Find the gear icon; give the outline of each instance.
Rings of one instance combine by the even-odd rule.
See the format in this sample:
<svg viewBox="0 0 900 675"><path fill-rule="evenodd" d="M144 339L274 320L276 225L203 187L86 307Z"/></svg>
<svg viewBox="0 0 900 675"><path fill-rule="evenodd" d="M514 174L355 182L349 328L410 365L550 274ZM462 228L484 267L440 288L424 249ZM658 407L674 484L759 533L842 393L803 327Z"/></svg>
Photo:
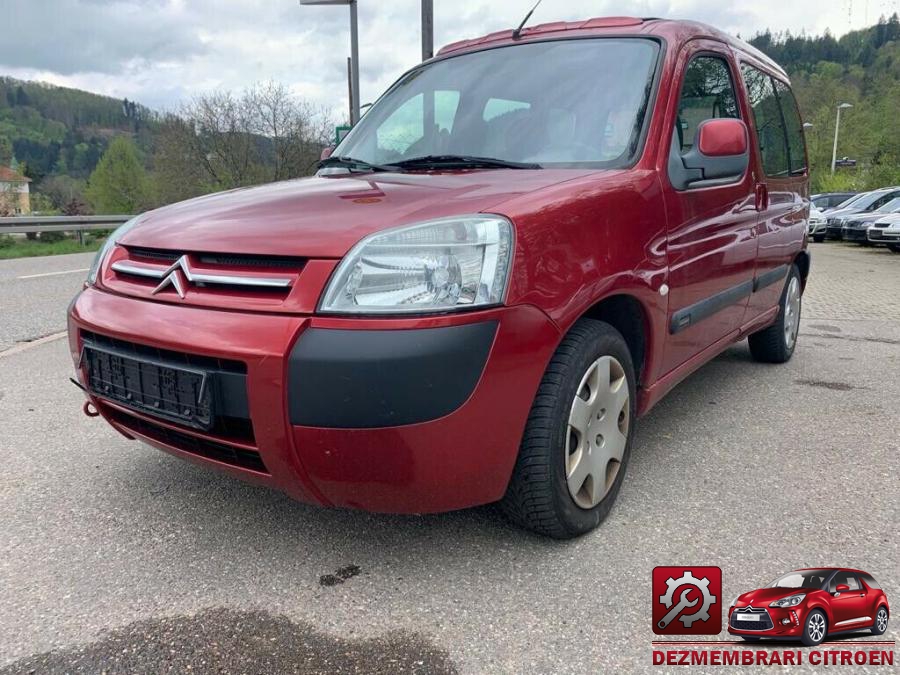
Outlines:
<svg viewBox="0 0 900 675"><path fill-rule="evenodd" d="M707 621L711 618L707 609L718 599L709 593L709 579L695 577L689 570L677 579L670 577L666 580L667 592L659 597L659 601L668 609L672 607L674 593L680 586L689 585L696 587L701 593L703 597L703 602L699 610L695 613L678 617L686 628L690 628L695 621Z"/></svg>

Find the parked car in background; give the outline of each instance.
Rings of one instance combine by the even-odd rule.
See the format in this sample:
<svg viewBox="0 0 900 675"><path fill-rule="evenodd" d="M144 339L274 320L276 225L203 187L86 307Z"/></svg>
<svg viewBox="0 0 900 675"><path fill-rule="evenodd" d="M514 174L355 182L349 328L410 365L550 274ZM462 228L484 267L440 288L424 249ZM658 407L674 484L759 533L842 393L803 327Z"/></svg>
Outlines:
<svg viewBox="0 0 900 675"><path fill-rule="evenodd" d="M595 528L609 513L626 473L636 421L682 379L744 337L755 360L772 363L788 362L797 344L802 297L810 269L806 230L809 184L802 120L785 71L757 49L720 30L695 22L615 17L533 26L519 36L509 30L455 43L400 77L321 164L317 176L201 197L139 215L107 238L69 312L69 345L87 409L130 438L319 505L407 513L448 511L498 501L513 521L544 535L568 539Z"/></svg>
<svg viewBox="0 0 900 675"><path fill-rule="evenodd" d="M728 632L751 642L762 638L799 639L807 646L819 645L827 636L867 630L874 635L884 635L889 619L889 605L885 592L871 575L860 570L823 568L819 569L800 569L781 576L766 587L740 594L731 604L728 614Z"/></svg>
<svg viewBox="0 0 900 675"><path fill-rule="evenodd" d="M868 239L870 243L878 245L886 245L893 253L900 253L900 213L886 216L874 222L867 232Z"/></svg>
<svg viewBox="0 0 900 675"><path fill-rule="evenodd" d="M891 187L878 189L861 195L844 205L840 209L836 209L828 214L826 234L826 239L842 239L843 235L842 229L845 222L852 216L863 213L870 213L900 195L900 187Z"/></svg>
<svg viewBox="0 0 900 675"><path fill-rule="evenodd" d="M875 222L888 215L900 212L900 197L893 199L870 213L863 213L854 215L846 218L842 227L842 239L846 241L851 241L866 244L868 244L867 233L870 226Z"/></svg>
<svg viewBox="0 0 900 675"><path fill-rule="evenodd" d="M853 192L834 192L830 193L822 193L813 195L810 199L813 206L823 212L834 209L847 202L850 198L854 197L859 193Z"/></svg>
<svg viewBox="0 0 900 675"><path fill-rule="evenodd" d="M816 242L820 242L824 241L827 224L827 219L824 213L814 206L811 206L808 221L808 226L807 230L810 237Z"/></svg>

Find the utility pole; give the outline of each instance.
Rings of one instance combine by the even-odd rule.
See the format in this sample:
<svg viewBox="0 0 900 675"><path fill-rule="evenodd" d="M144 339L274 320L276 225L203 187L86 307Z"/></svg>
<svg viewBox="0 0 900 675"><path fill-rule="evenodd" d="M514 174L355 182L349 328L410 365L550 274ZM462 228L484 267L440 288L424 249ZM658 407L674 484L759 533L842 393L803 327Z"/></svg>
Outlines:
<svg viewBox="0 0 900 675"><path fill-rule="evenodd" d="M433 9L433 0L422 0L421 19L422 27L421 31L422 35L422 60L424 61L433 57L434 53L434 32Z"/></svg>

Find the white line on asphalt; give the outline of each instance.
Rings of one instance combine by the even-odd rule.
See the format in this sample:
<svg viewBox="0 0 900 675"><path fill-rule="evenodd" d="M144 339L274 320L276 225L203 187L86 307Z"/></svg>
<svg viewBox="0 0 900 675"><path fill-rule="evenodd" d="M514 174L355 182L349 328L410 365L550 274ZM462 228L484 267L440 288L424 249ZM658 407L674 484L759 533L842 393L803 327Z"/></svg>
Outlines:
<svg viewBox="0 0 900 675"><path fill-rule="evenodd" d="M67 331L62 331L26 342L21 342L7 349L0 352L0 359L17 354L48 343L61 339L67 335Z"/></svg>
<svg viewBox="0 0 900 675"><path fill-rule="evenodd" d="M51 272L20 276L16 278L20 280L60 275L76 273L81 273L89 271L89 268L79 268L79 269Z"/></svg>

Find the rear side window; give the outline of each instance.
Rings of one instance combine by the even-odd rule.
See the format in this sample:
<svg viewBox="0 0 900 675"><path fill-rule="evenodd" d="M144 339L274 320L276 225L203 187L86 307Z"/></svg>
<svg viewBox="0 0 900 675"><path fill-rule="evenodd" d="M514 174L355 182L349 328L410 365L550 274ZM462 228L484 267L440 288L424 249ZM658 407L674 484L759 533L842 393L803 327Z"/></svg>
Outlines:
<svg viewBox="0 0 900 675"><path fill-rule="evenodd" d="M746 64L742 64L742 72L746 85L749 101L752 109L764 174L771 177L784 177L790 173L787 133L772 78L758 69Z"/></svg>
<svg viewBox="0 0 900 675"><path fill-rule="evenodd" d="M787 138L789 161L789 170L792 175L804 173L806 169L806 149L802 123L795 97L789 86L779 80L773 80L784 121Z"/></svg>
<svg viewBox="0 0 900 675"><path fill-rule="evenodd" d="M735 91L729 67L722 58L709 55L702 55L693 59L686 68L676 122L676 131L682 154L693 148L697 129L702 121L715 118L739 118Z"/></svg>
<svg viewBox="0 0 900 675"><path fill-rule="evenodd" d="M876 582L872 576L864 573L860 575L862 579L865 583L870 589L881 589L880 585Z"/></svg>

